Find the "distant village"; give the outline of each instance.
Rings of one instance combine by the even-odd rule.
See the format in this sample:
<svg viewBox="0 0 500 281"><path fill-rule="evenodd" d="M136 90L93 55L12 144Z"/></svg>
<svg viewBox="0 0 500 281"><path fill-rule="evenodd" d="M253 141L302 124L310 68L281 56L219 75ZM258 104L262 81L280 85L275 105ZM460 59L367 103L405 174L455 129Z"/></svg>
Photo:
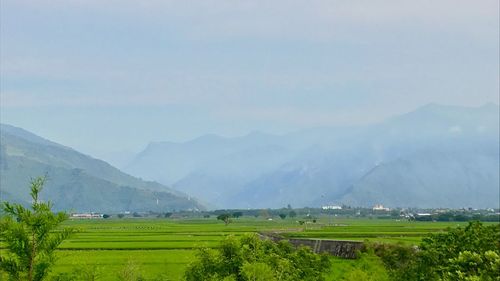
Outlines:
<svg viewBox="0 0 500 281"><path fill-rule="evenodd" d="M370 208L353 207L344 205L325 205L318 208L293 208L289 206L285 208L273 209L226 209L209 211L191 210L184 210L169 212L160 212L156 211L138 212L125 211L117 213L110 214L95 212L74 213L70 214L70 219L99 219L116 218L120 219L125 218L168 218L172 219L193 218L205 218L216 217L221 214L235 214L235 218L245 216L261 217L269 220L276 219L294 218L314 221L318 218L323 216L336 217L345 217L349 218L362 217L369 218L426 221L469 221L473 220L486 221L500 221L500 209L494 209L490 208L486 209L464 208L459 209L441 208L430 209L412 208L388 208L381 204L376 204Z"/></svg>

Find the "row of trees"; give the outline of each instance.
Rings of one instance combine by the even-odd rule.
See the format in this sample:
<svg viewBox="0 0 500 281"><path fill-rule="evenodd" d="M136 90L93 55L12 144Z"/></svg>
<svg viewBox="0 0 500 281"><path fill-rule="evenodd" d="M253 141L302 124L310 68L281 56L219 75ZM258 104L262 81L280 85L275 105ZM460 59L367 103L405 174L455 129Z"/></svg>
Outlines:
<svg viewBox="0 0 500 281"><path fill-rule="evenodd" d="M221 220L222 221L227 225L231 222L231 218L236 218L236 219L242 216L244 214L241 212L235 212L231 213L222 213L217 216L217 220ZM282 213L280 213L279 216L282 220L286 219L287 215L288 214ZM290 213L290 217L295 217L295 213L291 214ZM210 216L206 216L207 219Z"/></svg>

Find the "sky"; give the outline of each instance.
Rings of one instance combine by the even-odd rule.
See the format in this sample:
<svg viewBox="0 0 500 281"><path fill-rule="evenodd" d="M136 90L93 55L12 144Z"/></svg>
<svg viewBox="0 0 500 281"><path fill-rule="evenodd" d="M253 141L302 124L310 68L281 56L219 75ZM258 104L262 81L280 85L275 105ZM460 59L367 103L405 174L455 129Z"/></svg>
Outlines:
<svg viewBox="0 0 500 281"><path fill-rule="evenodd" d="M452 105L477 106L490 102L499 103L499 0L330 0L326 1L266 0L245 1L225 0L175 1L93 0L1 0L0 5L0 121L23 128L96 157L111 159L117 155L140 151L151 141L184 141L208 133L235 137L256 131L279 134L310 127L367 124L379 122L390 116L407 112L431 102Z"/></svg>

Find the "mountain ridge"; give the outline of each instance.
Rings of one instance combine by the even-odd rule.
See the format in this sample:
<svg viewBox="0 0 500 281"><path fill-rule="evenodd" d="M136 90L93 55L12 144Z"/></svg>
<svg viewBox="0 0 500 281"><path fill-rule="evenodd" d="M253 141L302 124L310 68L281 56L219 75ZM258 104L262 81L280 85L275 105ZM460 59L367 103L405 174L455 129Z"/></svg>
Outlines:
<svg viewBox="0 0 500 281"><path fill-rule="evenodd" d="M354 201L344 194L368 172L381 165L400 159L412 160L418 154L452 149L457 156L457 161L464 161L460 156L462 152L471 148L483 147L488 148L492 159L498 158L498 131L499 107L495 104L487 104L475 107L448 106L436 104L428 104L410 112L392 117L376 124L350 127L315 128L253 140L247 136L232 138L220 137L224 142L204 147L199 142L204 138L196 138L196 151L210 150L210 154L200 158L196 153L191 154L178 153L182 150L192 151L192 141L176 143L176 151L172 152L158 150L151 154L162 154L163 158L176 163L188 162L193 163L171 183L173 187L208 201L216 202L219 207L253 207L260 208L285 206L290 203L296 206L304 206L312 204L327 204L331 202L344 203L341 201L362 202L366 206L379 203L380 198L371 201L363 200ZM243 159L244 151L252 148L267 146L274 145L286 152L271 164L269 153L255 151L250 160L231 161L226 159ZM224 171L253 169L254 176L250 179L245 176L238 177ZM487 186L498 186L498 177L492 177ZM474 159L479 167L489 161L479 157ZM162 181L152 173L146 176ZM162 161L157 161L155 165L162 168ZM407 204L418 206L418 202L407 202ZM147 161L137 166L148 167ZM387 171L386 180L390 182L390 173ZM142 175L136 171L129 170L131 174ZM295 197L288 197L287 193L298 195ZM247 143L244 147L238 146L242 143ZM488 173L494 173L493 168ZM497 195L490 192L490 196Z"/></svg>
<svg viewBox="0 0 500 281"><path fill-rule="evenodd" d="M124 173L103 161L81 153L71 148L55 143L33 134L23 129L5 124L1 124L0 131L1 140L0 145L0 167L1 177L0 186L3 194L9 195L10 199L20 202L27 202L29 193L28 186L30 177L48 175L48 181L45 189L40 196L52 200L56 209L75 209L75 211L86 211L90 210L111 212L132 211L152 211L180 209L204 209L202 205L195 201L187 198L185 194L152 181L144 181ZM160 197L162 203L158 202Z"/></svg>

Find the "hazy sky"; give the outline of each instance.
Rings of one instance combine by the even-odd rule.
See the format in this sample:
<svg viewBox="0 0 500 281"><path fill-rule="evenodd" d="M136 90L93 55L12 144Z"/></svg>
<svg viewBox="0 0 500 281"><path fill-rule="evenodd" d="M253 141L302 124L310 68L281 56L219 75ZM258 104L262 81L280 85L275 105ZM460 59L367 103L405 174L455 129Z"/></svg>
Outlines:
<svg viewBox="0 0 500 281"><path fill-rule="evenodd" d="M202 0L198 1L76 0L2 0L0 35L0 112L1 122L20 126L50 139L100 157L106 157L108 152L127 150L137 151L153 140L186 140L209 132L230 136L241 135L256 130L273 133L281 133L306 127L373 123L391 115L409 111L429 102L472 106L499 101L499 0L414 0L272 1Z"/></svg>

